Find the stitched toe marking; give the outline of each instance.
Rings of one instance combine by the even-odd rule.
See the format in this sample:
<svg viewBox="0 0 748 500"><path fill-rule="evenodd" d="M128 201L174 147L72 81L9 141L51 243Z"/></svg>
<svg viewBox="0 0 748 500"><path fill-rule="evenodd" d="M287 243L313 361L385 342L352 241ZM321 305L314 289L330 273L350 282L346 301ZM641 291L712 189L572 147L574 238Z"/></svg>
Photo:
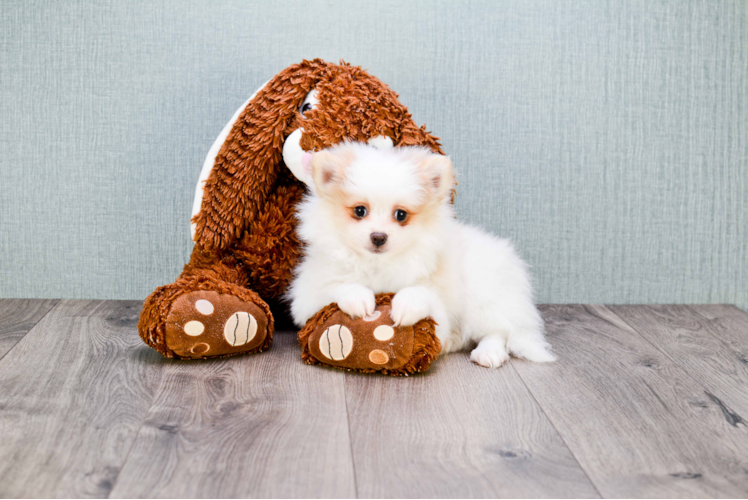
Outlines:
<svg viewBox="0 0 748 500"><path fill-rule="evenodd" d="M196 301L195 306L196 310L200 313L204 315L211 315L214 311L214 307L212 303L205 299L201 299Z"/></svg>
<svg viewBox="0 0 748 500"><path fill-rule="evenodd" d="M205 343L198 343L193 346L190 350L191 353L201 355L207 353L210 349L210 348L209 344Z"/></svg>
<svg viewBox="0 0 748 500"><path fill-rule="evenodd" d="M373 314L363 317L362 319L367 322L371 322L376 320L377 319L381 316L381 311L377 310L375 310Z"/></svg>
<svg viewBox="0 0 748 500"><path fill-rule="evenodd" d="M319 347L322 354L329 359L339 361L345 359L351 352L353 348L353 337L351 331L346 327L342 325L333 325L326 330L320 338Z"/></svg>
<svg viewBox="0 0 748 500"><path fill-rule="evenodd" d="M388 325L380 325L374 330L373 335L377 340L381 341L385 341L389 340L393 337L395 333L394 328Z"/></svg>
<svg viewBox="0 0 748 500"><path fill-rule="evenodd" d="M373 363L379 365L386 364L389 360L389 356L384 351L377 349L370 351L369 360Z"/></svg>
<svg viewBox="0 0 748 500"><path fill-rule="evenodd" d="M203 324L199 321L194 320L187 322L184 326L184 331L187 335L194 336L199 336L204 332L205 328Z"/></svg>
<svg viewBox="0 0 748 500"><path fill-rule="evenodd" d="M244 311L240 311L233 314L226 322L224 328L224 338L231 346L238 346L246 344L255 337L258 327L256 319L250 314Z"/></svg>

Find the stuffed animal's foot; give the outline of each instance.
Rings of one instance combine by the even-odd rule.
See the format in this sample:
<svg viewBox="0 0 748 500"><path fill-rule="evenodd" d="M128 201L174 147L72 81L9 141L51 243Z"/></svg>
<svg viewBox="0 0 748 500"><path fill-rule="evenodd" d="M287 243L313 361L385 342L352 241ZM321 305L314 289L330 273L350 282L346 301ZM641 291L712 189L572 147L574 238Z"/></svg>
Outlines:
<svg viewBox="0 0 748 500"><path fill-rule="evenodd" d="M165 332L165 343L168 350L178 357L185 358L208 358L260 351L267 347L268 319L264 311L254 303L242 300L235 296L212 291L198 290L181 295L174 302L166 319Z"/></svg>
<svg viewBox="0 0 748 500"><path fill-rule="evenodd" d="M441 347L435 334L433 319L424 319L411 326L394 326L390 315L392 294L385 294L376 297L376 308L373 313L362 318L353 318L341 310L336 303L326 307L313 317L299 333L299 339L302 346L302 357L308 364L322 364L350 370L369 372L380 371L395 375L401 375L425 370L438 355Z"/></svg>

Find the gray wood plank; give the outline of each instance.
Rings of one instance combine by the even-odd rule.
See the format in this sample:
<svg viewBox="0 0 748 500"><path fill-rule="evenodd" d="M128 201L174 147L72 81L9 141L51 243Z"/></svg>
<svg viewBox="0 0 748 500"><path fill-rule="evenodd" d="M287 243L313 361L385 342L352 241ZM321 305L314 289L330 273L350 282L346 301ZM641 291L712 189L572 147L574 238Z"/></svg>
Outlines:
<svg viewBox="0 0 748 500"><path fill-rule="evenodd" d="M0 359L2 359L20 340L35 325L47 314L58 301L54 300L32 299L0 299Z"/></svg>
<svg viewBox="0 0 748 500"><path fill-rule="evenodd" d="M354 479L346 414L343 373L303 365L295 334L278 333L269 351L260 354L208 361L183 361L172 364L166 369L161 387L111 496L120 497L350 497L355 495Z"/></svg>
<svg viewBox="0 0 748 500"><path fill-rule="evenodd" d="M405 378L397 378L350 373L346 375L346 387L358 497L600 497L512 367L507 365L497 370L489 370L471 363L466 352L442 356L426 373Z"/></svg>
<svg viewBox="0 0 748 500"><path fill-rule="evenodd" d="M542 308L550 339L559 358L558 363L543 365L514 360L513 365L602 495L606 497L742 497L748 494L748 433L744 425L736 425L724 416L724 408L708 397L703 387L611 311L603 306L547 306Z"/></svg>
<svg viewBox="0 0 748 500"><path fill-rule="evenodd" d="M748 365L748 313L733 305L690 305L687 307L706 320L705 329L730 347L739 361L743 364Z"/></svg>
<svg viewBox="0 0 748 500"><path fill-rule="evenodd" d="M141 302L66 301L59 302L0 362L0 472L0 497L102 497L108 495L152 400L160 372L161 357L141 342L136 333L136 324Z"/></svg>
<svg viewBox="0 0 748 500"><path fill-rule="evenodd" d="M733 306L707 305L691 307L680 305L659 305L655 306L607 306L645 338L668 356L672 361L697 380L708 390L710 399L723 402L744 417L748 419L748 315Z"/></svg>

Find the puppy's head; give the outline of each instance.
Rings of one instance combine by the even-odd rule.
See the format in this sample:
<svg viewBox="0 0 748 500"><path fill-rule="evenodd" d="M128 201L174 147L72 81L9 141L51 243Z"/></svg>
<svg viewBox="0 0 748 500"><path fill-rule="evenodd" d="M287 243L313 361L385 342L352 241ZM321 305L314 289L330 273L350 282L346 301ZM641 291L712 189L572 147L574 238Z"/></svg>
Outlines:
<svg viewBox="0 0 748 500"><path fill-rule="evenodd" d="M345 143L313 154L311 165L315 189L325 215L334 219L329 226L346 246L359 253L395 255L416 247L423 237L434 231L444 216L450 212L446 207L454 182L451 162L448 157L433 153L429 149L418 147L407 147L379 149L372 146L358 143Z"/></svg>

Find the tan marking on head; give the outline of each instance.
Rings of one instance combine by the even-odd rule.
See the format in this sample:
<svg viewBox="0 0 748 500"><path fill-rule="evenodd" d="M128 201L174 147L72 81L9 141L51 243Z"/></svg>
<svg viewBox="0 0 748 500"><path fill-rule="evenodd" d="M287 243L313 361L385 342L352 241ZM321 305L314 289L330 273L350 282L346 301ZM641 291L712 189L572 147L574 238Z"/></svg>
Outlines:
<svg viewBox="0 0 748 500"><path fill-rule="evenodd" d="M447 156L436 154L430 154L419 162L418 167L419 174L421 177L424 187L438 199L442 200L446 194L450 192L454 186L454 177L451 160Z"/></svg>
<svg viewBox="0 0 748 500"><path fill-rule="evenodd" d="M332 151L321 151L313 154L311 162L313 179L319 192L329 192L336 184L340 185L345 178L345 171L355 159L355 154L352 149L341 146Z"/></svg>

